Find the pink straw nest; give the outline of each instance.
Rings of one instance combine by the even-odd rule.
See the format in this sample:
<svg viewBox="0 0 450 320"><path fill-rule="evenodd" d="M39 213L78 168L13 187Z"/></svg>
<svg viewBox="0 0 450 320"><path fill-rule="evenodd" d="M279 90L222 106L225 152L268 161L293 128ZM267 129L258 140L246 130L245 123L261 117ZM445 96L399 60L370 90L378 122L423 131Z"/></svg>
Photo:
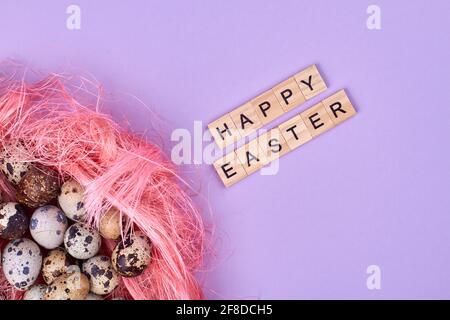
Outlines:
<svg viewBox="0 0 450 320"><path fill-rule="evenodd" d="M204 227L199 213L185 190L187 184L177 175L174 164L163 153L159 147L127 131L112 120L108 115L98 112L98 103L90 107L81 103L76 99L62 76L52 74L39 82L32 84L10 78L3 78L0 82L0 150L16 143L21 143L26 151L21 160L49 167L58 171L62 181L73 178L86 188L85 201L89 224L98 227L100 217L108 208L117 207L126 222L122 227L122 234L127 234L137 228L145 233L152 243L152 262L141 276L122 279L120 287L116 289L114 295L135 299L203 299L203 292L193 274L203 265L204 245ZM0 279L0 299L20 299L22 294L10 287L1 272ZM0 178L0 189L8 200L14 200L14 189L4 178ZM103 250L111 254L114 244L110 241L104 241ZM0 249L6 243L0 243Z"/></svg>

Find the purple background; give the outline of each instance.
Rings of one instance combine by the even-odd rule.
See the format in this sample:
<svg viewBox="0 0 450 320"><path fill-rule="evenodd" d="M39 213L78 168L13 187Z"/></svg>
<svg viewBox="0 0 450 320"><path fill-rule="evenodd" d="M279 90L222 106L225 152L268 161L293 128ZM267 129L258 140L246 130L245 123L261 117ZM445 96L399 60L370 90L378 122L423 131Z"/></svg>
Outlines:
<svg viewBox="0 0 450 320"><path fill-rule="evenodd" d="M194 120L203 121L203 128L211 121L312 63L317 63L329 87L328 91L275 122L273 126L341 88L346 88L359 113L356 117L282 158L279 173L274 176L254 175L225 190L211 165L187 166L212 209L211 219L215 224L216 249L207 274L202 276L209 298L450 298L450 152L449 148L450 126L449 1L373 1L381 7L382 30L368 31L366 8L372 1L159 1L10 1L0 3L0 58L16 57L41 70L58 71L74 68L92 73L107 90L136 96L167 120L169 129L186 128L193 132ZM135 131L142 132L148 128L152 119L151 112L135 102L133 107L120 109L120 104L112 104L111 112L127 115ZM80 5L82 12L82 30L71 31L66 28L66 7L71 3ZM366 267L373 264L379 265L382 271L381 290L368 290L366 286Z"/></svg>

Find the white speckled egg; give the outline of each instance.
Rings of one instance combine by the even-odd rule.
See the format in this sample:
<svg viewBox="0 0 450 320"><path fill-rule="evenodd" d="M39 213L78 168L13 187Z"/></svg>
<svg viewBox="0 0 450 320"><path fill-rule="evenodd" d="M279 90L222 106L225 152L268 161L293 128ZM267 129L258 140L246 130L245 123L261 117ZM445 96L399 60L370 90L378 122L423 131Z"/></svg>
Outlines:
<svg viewBox="0 0 450 320"><path fill-rule="evenodd" d="M85 189L76 181L72 179L67 181L62 185L60 193L58 197L58 202L61 208L69 219L76 221L83 221L86 213L83 200Z"/></svg>
<svg viewBox="0 0 450 320"><path fill-rule="evenodd" d="M44 300L44 296L46 292L47 288L47 286L46 285L38 284L36 285L34 285L24 293L23 300Z"/></svg>
<svg viewBox="0 0 450 320"><path fill-rule="evenodd" d="M91 291L96 294L101 295L105 295L110 293L118 286L119 282L119 276L116 272L112 267L111 261L109 257L105 256L97 256L90 259L83 263L82 269L84 273L89 277L90 283Z"/></svg>
<svg viewBox="0 0 450 320"><path fill-rule="evenodd" d="M127 277L132 277L140 275L150 263L151 255L151 244L149 239L141 232L135 232L133 235L129 236L123 241L121 241L117 244L112 253L112 264L114 269L121 275Z"/></svg>
<svg viewBox="0 0 450 320"><path fill-rule="evenodd" d="M64 234L68 226L68 222L66 217L60 209L51 205L46 205L35 210L30 221L30 232L33 238L38 244L47 249L53 249L61 245L64 239Z"/></svg>
<svg viewBox="0 0 450 320"><path fill-rule="evenodd" d="M104 299L100 296L92 293L89 293L86 298L85 300L102 300Z"/></svg>
<svg viewBox="0 0 450 320"><path fill-rule="evenodd" d="M2 151L0 157L0 161L1 169L8 180L12 183L16 185L22 180L23 176L27 173L30 168L30 163L22 161L25 156L26 158L26 151L23 145L18 143L7 146Z"/></svg>
<svg viewBox="0 0 450 320"><path fill-rule="evenodd" d="M72 273L63 275L57 278L52 284L48 286L47 291L44 298L46 300L85 300L88 295L89 291L89 281L86 275L77 271Z"/></svg>
<svg viewBox="0 0 450 320"><path fill-rule="evenodd" d="M74 264L74 260L64 249L60 248L56 248L48 252L47 256L43 259L42 270L42 274L44 281L48 284L52 283L55 279L64 274L68 272L70 266Z"/></svg>
<svg viewBox="0 0 450 320"><path fill-rule="evenodd" d="M103 237L107 239L116 240L120 238L121 234L121 216L119 211L115 208L111 208L101 216L99 225L99 229L100 233Z"/></svg>
<svg viewBox="0 0 450 320"><path fill-rule="evenodd" d="M0 237L4 239L10 240L20 238L28 229L28 218L23 207L19 204L15 202L9 202L0 204Z"/></svg>
<svg viewBox="0 0 450 320"><path fill-rule="evenodd" d="M7 244L3 250L2 265L3 271L8 282L18 290L26 290L32 286L39 274L42 262L42 255L38 245L33 241L25 238L21 238L12 241Z"/></svg>
<svg viewBox="0 0 450 320"><path fill-rule="evenodd" d="M77 259L88 259L96 255L100 249L101 243L101 238L98 232L93 228L88 226L81 223L75 223L67 229L64 238L64 244L67 251L71 256Z"/></svg>

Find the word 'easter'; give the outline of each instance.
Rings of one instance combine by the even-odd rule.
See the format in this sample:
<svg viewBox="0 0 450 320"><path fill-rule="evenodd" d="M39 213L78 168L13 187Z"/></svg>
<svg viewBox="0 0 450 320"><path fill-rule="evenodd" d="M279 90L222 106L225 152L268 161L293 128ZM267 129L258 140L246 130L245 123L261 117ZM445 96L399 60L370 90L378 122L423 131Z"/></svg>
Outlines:
<svg viewBox="0 0 450 320"><path fill-rule="evenodd" d="M241 147L219 159L213 164L224 185L228 187L241 180L245 177L258 170L272 161L304 144L320 134L325 132L356 114L357 113L344 90L343 89L308 109L295 116L277 127L257 137Z"/></svg>

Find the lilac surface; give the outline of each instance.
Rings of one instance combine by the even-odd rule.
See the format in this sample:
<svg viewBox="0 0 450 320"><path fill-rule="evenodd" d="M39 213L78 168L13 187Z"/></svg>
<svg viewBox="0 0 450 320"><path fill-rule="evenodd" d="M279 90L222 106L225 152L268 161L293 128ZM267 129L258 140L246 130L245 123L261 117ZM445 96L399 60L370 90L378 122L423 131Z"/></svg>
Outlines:
<svg viewBox="0 0 450 320"><path fill-rule="evenodd" d="M62 71L69 66L89 71L112 92L125 92L136 96L169 121L171 128L187 128L192 131L195 119L207 123L310 64L317 63L329 86L328 91L277 121L286 119L340 88L346 88L359 112L356 117L284 157L276 176L253 175L229 189L224 188L210 165L200 165L195 178L213 209L212 218L216 225L217 251L209 273L203 276L209 298L450 298L449 266L450 262L450 90L449 1L375 1L381 7L382 30L370 31L366 26L368 1L212 1L15 1L0 3L0 58L17 57L43 70ZM115 109L110 112L125 114L136 131L144 131L152 119L147 110L138 105L125 110ZM82 9L82 29L75 31L66 30L66 7L74 2ZM366 286L366 267L373 264L379 265L382 272L382 290L368 290Z"/></svg>

